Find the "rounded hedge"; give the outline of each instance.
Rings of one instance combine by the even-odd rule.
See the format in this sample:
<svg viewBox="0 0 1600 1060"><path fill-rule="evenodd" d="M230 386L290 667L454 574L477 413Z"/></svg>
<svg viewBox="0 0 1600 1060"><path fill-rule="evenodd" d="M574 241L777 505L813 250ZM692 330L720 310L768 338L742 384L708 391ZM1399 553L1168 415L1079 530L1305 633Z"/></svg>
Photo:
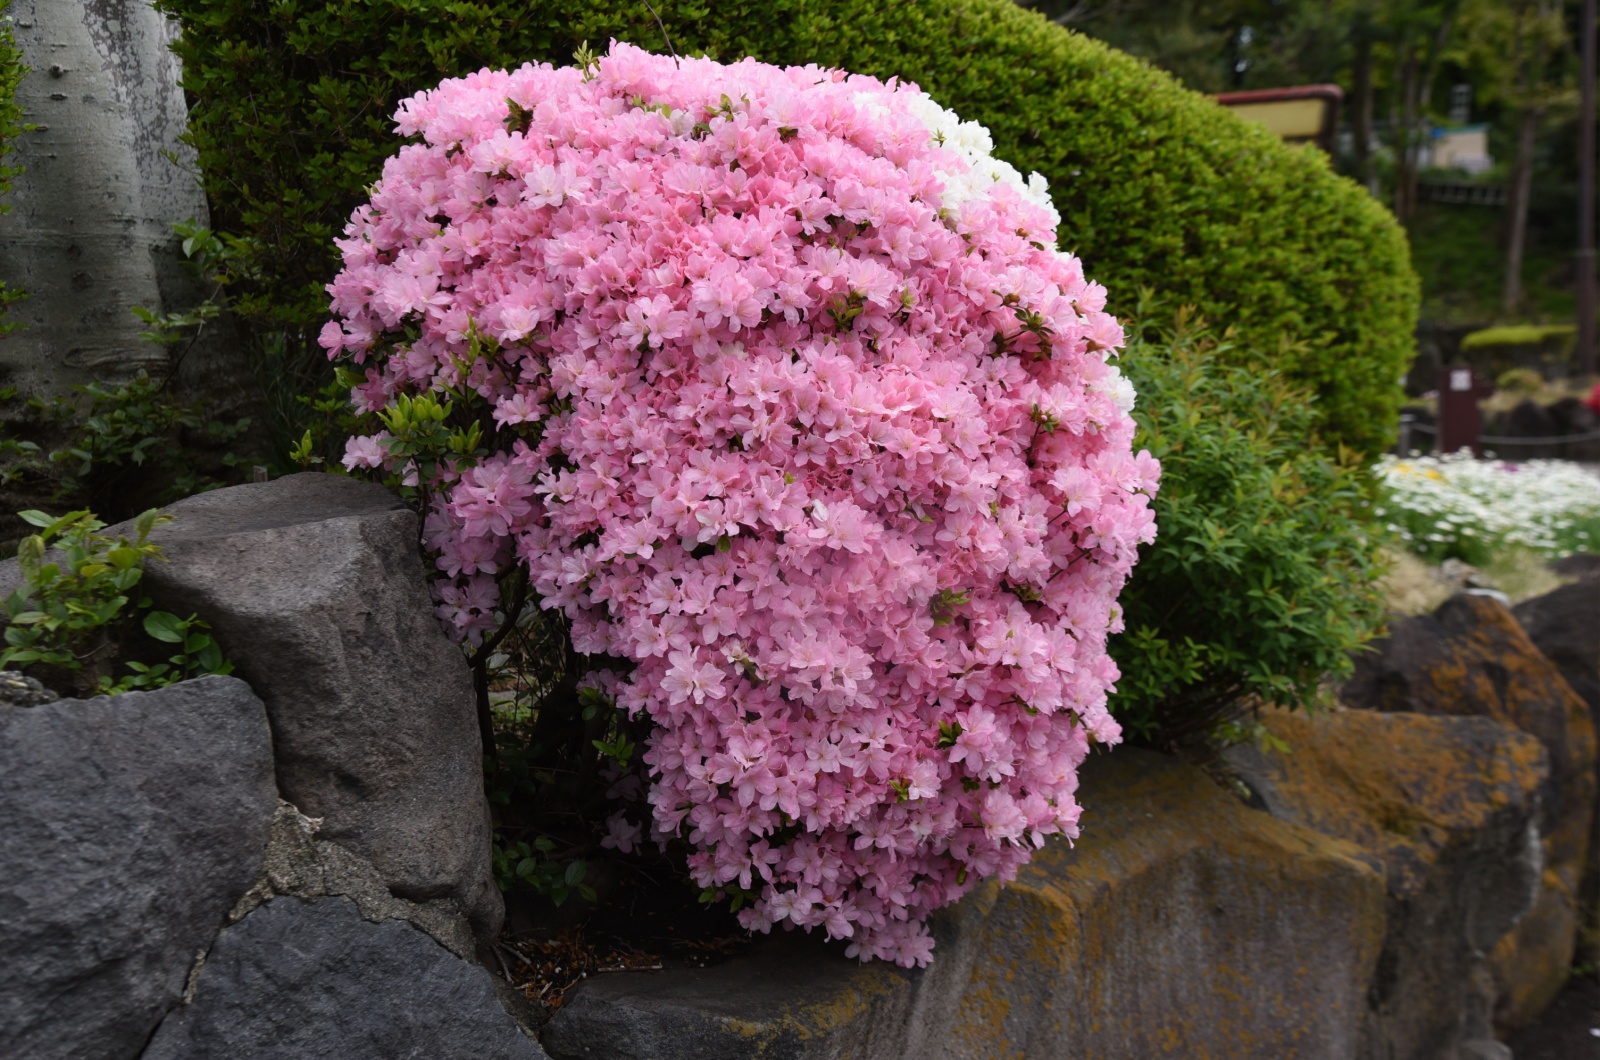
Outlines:
<svg viewBox="0 0 1600 1060"><path fill-rule="evenodd" d="M392 115L399 100L446 77L529 61L567 62L578 44L620 38L650 49L788 64L814 63L914 81L957 112L992 129L999 157L1045 175L1064 221L1058 236L1111 290L1113 311L1129 310L1140 287L1154 288L1168 304L1200 305L1210 319L1235 327L1240 362L1272 367L1314 393L1323 435L1371 455L1387 445L1401 396L1398 381L1411 353L1418 293L1403 234L1388 212L1356 185L1332 174L1324 157L1309 148L1290 148L1142 63L1002 0L913 0L890 6L863 0L774 0L717 3L670 0L646 4L567 0L542 3L337 0L260 4L242 0L157 0L184 23L178 50L192 104L190 126L218 226L256 244L237 306L256 326L313 335L327 314L323 286L337 269L333 239L392 149Z"/></svg>

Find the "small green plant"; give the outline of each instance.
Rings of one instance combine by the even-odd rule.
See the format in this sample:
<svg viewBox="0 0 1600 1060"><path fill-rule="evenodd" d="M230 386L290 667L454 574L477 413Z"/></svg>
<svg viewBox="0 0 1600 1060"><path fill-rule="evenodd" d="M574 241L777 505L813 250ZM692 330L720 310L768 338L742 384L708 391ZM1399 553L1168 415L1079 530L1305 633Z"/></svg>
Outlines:
<svg viewBox="0 0 1600 1060"><path fill-rule="evenodd" d="M146 634L158 642L178 645L178 651L163 662L151 664L130 660L125 664L130 673L114 683L103 677L98 691L113 695L129 691L155 688L207 674L224 675L232 673L234 665L223 658L220 647L210 635L208 625L192 614L185 619L164 611L151 611L143 616L142 626Z"/></svg>
<svg viewBox="0 0 1600 1060"><path fill-rule="evenodd" d="M497 841L493 849L495 879L503 892L521 883L547 898L558 907L564 904L574 891L592 902L597 898L596 890L585 881L588 871L587 862L581 858L563 860L559 855L556 841L542 834L531 843L520 841L503 846Z"/></svg>
<svg viewBox="0 0 1600 1060"><path fill-rule="evenodd" d="M122 384L91 383L73 388L69 397L20 399L14 389L0 390L0 403L19 410L0 422L0 486L19 486L58 502L90 508L115 520L129 518L150 504L160 504L224 484L231 470L244 462L230 448L250 430L249 418L227 422L208 415L200 403L178 401L165 384L143 373Z"/></svg>
<svg viewBox="0 0 1600 1060"><path fill-rule="evenodd" d="M170 518L150 509L136 519L133 538L100 534L106 525L86 509L56 517L32 509L19 515L39 531L23 539L17 557L22 580L3 603L7 620L0 668L37 669L46 682L81 695L154 688L205 673L227 674L233 669L196 615L183 620L167 612L150 610L150 600L136 593L148 561L161 557L161 547L149 540L150 531ZM126 651L134 619L153 641L179 645L179 652L160 664L126 661L122 677L113 674L117 658Z"/></svg>
<svg viewBox="0 0 1600 1060"><path fill-rule="evenodd" d="M1375 632L1381 620L1377 534L1370 531L1370 479L1352 453L1319 445L1309 395L1274 372L1239 366L1227 350L1234 337L1212 333L1192 312L1179 311L1167 325L1134 327L1122 364L1138 390L1136 447L1147 447L1163 464L1162 485L1155 502L1158 540L1146 548L1121 598L1127 629L1109 645L1123 673L1110 706L1132 738L1164 747L1237 738L1247 730L1238 721L1252 702L1292 707L1317 703L1324 677L1349 671L1349 652ZM1149 321L1153 309L1144 306L1139 320Z"/></svg>

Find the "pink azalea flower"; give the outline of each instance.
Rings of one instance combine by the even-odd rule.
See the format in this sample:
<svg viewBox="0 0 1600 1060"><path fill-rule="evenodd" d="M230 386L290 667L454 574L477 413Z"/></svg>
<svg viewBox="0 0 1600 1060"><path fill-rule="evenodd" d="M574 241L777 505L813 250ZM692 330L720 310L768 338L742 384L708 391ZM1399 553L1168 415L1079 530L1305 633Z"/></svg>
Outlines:
<svg viewBox="0 0 1600 1060"><path fill-rule="evenodd" d="M1159 463L1131 450L1133 393L1113 364L1123 331L1077 258L1054 249L1057 215L1043 186L990 156L986 136L910 86L836 72L662 57L617 43L591 76L533 65L448 81L401 103L395 125L407 137L338 242L345 267L327 288L333 317L318 337L329 355L364 367L351 399L363 411L446 387L493 418L492 451L481 458L409 463L399 470L428 493L423 542L435 557L437 614L458 639L477 644L500 620L496 578L521 563L542 606L563 610L577 652L618 657L602 688L618 709L649 718L650 837L687 839L696 884L752 891L740 921L753 930L792 925L847 940L853 956L923 966L933 953L926 917L986 878L1011 879L1047 836L1078 834L1077 771L1090 746L1121 738L1105 701L1118 676L1105 643L1121 626L1115 600L1153 526ZM645 826L618 813L607 822L606 849L635 850ZM382 435L349 440L346 467L386 466ZM527 108L527 130L508 132L506 99ZM633 795L632 775L606 778L617 796ZM1024 315L1040 319L1046 339L1019 326Z"/></svg>

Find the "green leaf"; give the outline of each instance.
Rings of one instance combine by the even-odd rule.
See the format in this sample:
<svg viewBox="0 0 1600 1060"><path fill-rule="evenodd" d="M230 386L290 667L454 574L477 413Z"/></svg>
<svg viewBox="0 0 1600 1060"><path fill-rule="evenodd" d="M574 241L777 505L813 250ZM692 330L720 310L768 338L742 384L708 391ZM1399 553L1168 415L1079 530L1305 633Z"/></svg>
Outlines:
<svg viewBox="0 0 1600 1060"><path fill-rule="evenodd" d="M138 549L127 546L120 546L107 551L106 558L111 566L124 570L135 566L141 562L143 555Z"/></svg>
<svg viewBox="0 0 1600 1060"><path fill-rule="evenodd" d="M151 611L143 618L143 629L153 638L164 643L182 643L188 626L188 622L164 611Z"/></svg>

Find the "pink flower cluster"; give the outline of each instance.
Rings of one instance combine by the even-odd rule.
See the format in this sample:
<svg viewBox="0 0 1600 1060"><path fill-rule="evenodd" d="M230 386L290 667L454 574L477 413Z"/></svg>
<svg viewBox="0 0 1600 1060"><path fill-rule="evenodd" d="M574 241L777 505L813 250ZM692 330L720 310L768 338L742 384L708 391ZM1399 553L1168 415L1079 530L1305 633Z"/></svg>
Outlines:
<svg viewBox="0 0 1600 1060"><path fill-rule="evenodd" d="M467 387L491 407L498 447L473 467L442 471L427 529L442 573L440 611L468 638L494 620L497 572L525 563L544 607L564 609L577 651L620 660L604 684L622 708L650 716L653 835L688 837L698 884L748 896L745 925L820 927L862 957L925 965L933 945L924 918L986 877L1010 879L1049 835L1077 835L1076 771L1092 744L1119 740L1105 701L1118 672L1104 645L1121 624L1115 601L1142 543L1152 540L1157 461L1132 451L1131 390L1109 359L1122 332L1074 257L1056 251L1049 198L986 154L986 132L941 110L914 87L821 69L664 58L616 43L595 68L486 70L406 100L397 117L404 145L347 228L323 345L367 369L356 403L377 410L399 393ZM385 462L382 436L351 441L351 465ZM638 829L617 818L606 845L628 849ZM473 333L496 340L490 356L470 356Z"/></svg>

